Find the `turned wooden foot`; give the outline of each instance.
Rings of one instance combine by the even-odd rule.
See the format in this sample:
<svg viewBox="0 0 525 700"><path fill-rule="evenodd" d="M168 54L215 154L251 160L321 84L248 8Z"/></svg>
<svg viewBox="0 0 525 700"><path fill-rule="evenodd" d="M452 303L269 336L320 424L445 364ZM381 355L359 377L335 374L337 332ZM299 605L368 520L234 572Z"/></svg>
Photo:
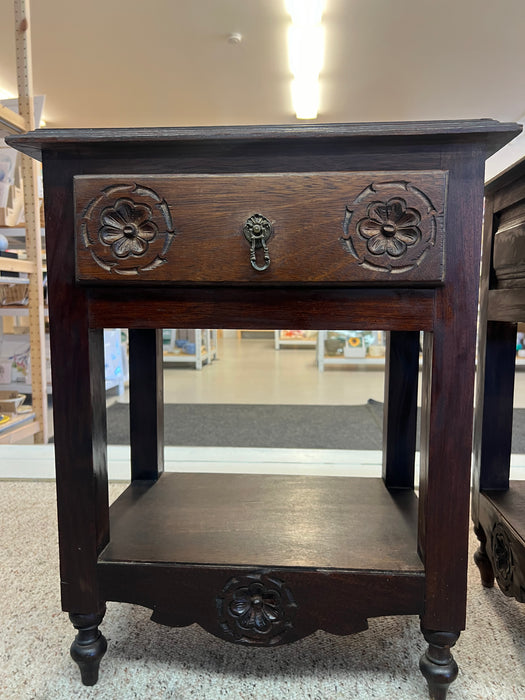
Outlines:
<svg viewBox="0 0 525 700"><path fill-rule="evenodd" d="M78 665L80 670L82 683L87 686L91 686L96 684L98 680L100 662L107 649L107 641L98 628L104 616L106 610L105 605L102 610L94 614L80 614L70 613L69 617L77 632L75 639L72 644L70 652L73 659Z"/></svg>
<svg viewBox="0 0 525 700"><path fill-rule="evenodd" d="M481 526L478 525L473 529L480 543L479 547L474 554L474 560L479 570L482 584L485 588L491 588L494 586L495 576L491 562L487 554L486 547L487 539L484 531Z"/></svg>
<svg viewBox="0 0 525 700"><path fill-rule="evenodd" d="M458 667L449 649L456 643L460 633L452 632L440 632L428 630L422 628L422 632L429 645L427 650L420 660L420 669L428 684L430 700L445 700L449 686L456 679L458 672Z"/></svg>

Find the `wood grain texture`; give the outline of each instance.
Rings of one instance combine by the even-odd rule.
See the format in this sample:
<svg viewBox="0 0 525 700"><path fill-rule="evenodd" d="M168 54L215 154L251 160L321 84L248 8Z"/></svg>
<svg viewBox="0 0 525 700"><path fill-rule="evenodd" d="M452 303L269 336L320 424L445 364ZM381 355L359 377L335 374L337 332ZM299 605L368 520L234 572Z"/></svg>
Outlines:
<svg viewBox="0 0 525 700"><path fill-rule="evenodd" d="M419 365L420 332L408 331L395 331L388 334L386 347L385 392L383 430L383 479L389 488L405 488L412 489L414 485L414 476L416 444L417 404Z"/></svg>
<svg viewBox="0 0 525 700"><path fill-rule="evenodd" d="M305 567L422 572L422 566L416 551L415 529L417 500L412 492L390 493L379 479L350 479L334 477L297 477L269 475L177 474L165 473L157 483L134 483L111 508L111 540L103 554L104 561L130 561L224 565L229 566L249 565L253 568Z"/></svg>
<svg viewBox="0 0 525 700"><path fill-rule="evenodd" d="M521 126L514 123L503 123L490 119L473 120L452 120L409 122L389 122L310 125L191 127L159 128L88 129L53 129L39 130L22 135L9 136L6 140L13 147L39 160L44 150L67 151L72 149L79 150L85 144L91 149L100 146L106 149L117 144L125 146L141 144L149 148L168 143L206 143L215 141L242 142L294 142L302 144L332 139L342 140L346 139L363 140L373 138L389 142L410 139L419 145L430 139L436 144L463 143L471 142L484 144L485 159L521 132Z"/></svg>
<svg viewBox="0 0 525 700"><path fill-rule="evenodd" d="M53 224L46 229L46 243L48 259L53 261L48 269L51 336L54 427L62 601L63 609L75 613L95 613L101 606L95 568L98 554L109 538L105 402L104 346L102 329L89 330L86 295L74 284L74 249L62 245L56 231L72 230L73 218L71 182L66 167L45 166L44 190L48 203L46 207Z"/></svg>
<svg viewBox="0 0 525 700"><path fill-rule="evenodd" d="M235 643L257 645L257 640L244 638L221 625L217 609L217 600L229 582L263 574L266 578L283 582L292 594L296 609L286 632L277 638L263 638L260 645L270 646L292 642L321 629L334 634L350 634L366 629L368 618L384 615L407 614L420 614L424 606L424 579L422 574L394 572L385 577L382 573L326 570L325 571L287 568L260 569L196 566L173 566L157 562L153 564L136 564L131 568L124 563L101 560L98 568L101 585L107 600L123 601L144 606L153 610L152 619L158 623L174 626L185 626L196 623L216 636Z"/></svg>
<svg viewBox="0 0 525 700"><path fill-rule="evenodd" d="M494 277L492 262L493 241L492 237L495 215L493 198L485 196L484 219L482 233L482 252L480 282L478 325L478 341L476 353L477 377L475 392L475 408L473 426L472 496L471 501L471 512L474 525L480 544L477 557L488 582L490 576L489 567L486 566L487 562L482 531L476 526L479 506L479 482L481 470L481 453L484 405L484 378L486 370L486 337L488 318L488 309L489 289Z"/></svg>
<svg viewBox="0 0 525 700"><path fill-rule="evenodd" d="M427 659L447 653L448 681L453 670L448 647L465 623L469 483L478 274L484 157L519 133L520 126L482 120L471 122L237 128L41 131L11 139L13 145L36 156L43 152L54 376L59 427L56 439L63 606L75 614L98 614L106 598L148 605L159 623L181 625L196 621L214 633L240 643L285 643L320 628L345 635L366 627L366 618L378 614L419 613L430 644ZM388 451L393 449L395 431L407 430L401 453L412 454L415 337L425 331L419 502L410 489L388 491L383 481L224 476L157 475L160 432L138 438L138 444L152 447L152 463L142 454L132 484L108 515L105 463L103 384L100 338L103 327L128 327L149 344L146 374L140 377L140 352L132 375L158 430L159 378L152 339L160 328L277 328L390 330L410 337L409 386L403 387L404 350L392 355L390 390ZM407 270L382 270L354 279L345 266L365 267L352 237L354 224L371 255L398 257L413 246L416 224L413 201L401 203L391 184L407 181L407 173L440 199L444 241ZM112 265L101 266L88 251L98 235L117 258L146 255L162 225L165 237L153 260L114 285ZM264 273L251 268L250 251L238 215L265 215L274 229L268 243L270 266ZM385 472L391 484L411 482L411 467L398 455ZM101 183L122 181L134 190L110 190L111 206L97 199ZM367 191L371 173L389 173L383 197ZM158 260L175 252L184 263L179 271ZM80 236L77 271L90 279L75 279L75 230ZM161 192L145 203L147 183L158 183ZM393 421L396 396L408 414ZM89 222L95 220L107 229L92 234ZM75 223L73 180L78 184ZM147 182L135 188L137 172ZM428 679L437 688L436 667Z"/></svg>
<svg viewBox="0 0 525 700"><path fill-rule="evenodd" d="M512 524L518 533L518 537L525 541L525 482L513 480L509 481L509 488L503 490L499 489L495 490L487 489L485 493L487 497L499 511L502 517Z"/></svg>
<svg viewBox="0 0 525 700"><path fill-rule="evenodd" d="M129 390L131 473L131 479L156 479L164 469L164 413L163 390L163 349L162 330L129 329Z"/></svg>
<svg viewBox="0 0 525 700"><path fill-rule="evenodd" d="M111 507L112 540L99 559L99 575L106 599L133 602L152 608L154 621L179 626L196 622L215 635L236 643L272 645L291 642L322 628L336 634L348 634L367 628L367 618L383 614L418 614L423 610L424 575L416 550L417 497L411 492L389 493L380 479L260 475L178 474L164 474L157 483L134 482ZM266 634L240 634L231 618L225 630L224 615L217 615L218 600L224 598L224 589L246 588L250 581L261 581L261 575L266 586L273 590L272 581L282 582L293 599L293 615L284 634L280 626ZM135 562L132 571L125 563L129 560Z"/></svg>
<svg viewBox="0 0 525 700"><path fill-rule="evenodd" d="M508 490L500 491L485 491L480 496L478 527L482 528L486 538L486 552L499 587L505 595L516 598L520 602L525 603L525 485L521 482L511 481Z"/></svg>
<svg viewBox="0 0 525 700"><path fill-rule="evenodd" d="M436 314L432 340L427 342L424 360L427 366L423 373L420 490L420 526L419 545L426 567L427 602L421 625L427 629L458 631L465 628L466 569L468 554L468 529L472 435L472 409L473 403L479 274L479 252L481 248L481 229L483 164L474 152L457 154L449 170L449 192L446 227L452 231L461 229L463 235L447 237L446 255L447 285L436 291Z"/></svg>
<svg viewBox="0 0 525 700"><path fill-rule="evenodd" d="M493 234L493 244L492 263L496 280L497 288L514 287L525 287L525 198L502 210L498 211L497 222Z"/></svg>
<svg viewBox="0 0 525 700"><path fill-rule="evenodd" d="M509 322L514 323L525 323L525 300L523 292L523 288L509 288L507 289L490 289L488 293L487 310L487 316L488 320Z"/></svg>
<svg viewBox="0 0 525 700"><path fill-rule="evenodd" d="M89 293L89 322L92 327L118 327L119 318L122 326L132 328L176 327L185 328L267 328L269 323L275 328L334 329L346 328L386 330L431 330L435 298L431 290L421 289L348 289L292 287L247 287L173 288L162 290L144 289L139 286L134 288L92 288Z"/></svg>
<svg viewBox="0 0 525 700"><path fill-rule="evenodd" d="M484 365L480 367L478 379L483 394L476 405L474 450L476 469L476 480L480 490L491 489L507 489L509 480L512 438L516 346L516 324L511 323L488 321L486 327L486 334L479 339L479 354L484 353Z"/></svg>
<svg viewBox="0 0 525 700"><path fill-rule="evenodd" d="M525 318L525 249L523 242L525 227L525 159L491 182L486 189L486 214L484 236L478 355L478 385L475 416L473 497L472 517L480 545L475 557L485 586L493 585L494 577L505 594L525 603L525 487L522 483L509 480L511 455L517 327Z"/></svg>
<svg viewBox="0 0 525 700"><path fill-rule="evenodd" d="M446 172L404 171L398 172L248 174L147 176L143 174L100 177L80 176L75 178L77 279L123 284L149 280L173 284L204 283L226 284L331 283L359 284L364 281L387 285L438 284L443 280L443 224L446 206ZM271 263L264 273L254 269L250 263L250 244L242 230L253 215L262 215L271 222L272 230L267 242Z"/></svg>

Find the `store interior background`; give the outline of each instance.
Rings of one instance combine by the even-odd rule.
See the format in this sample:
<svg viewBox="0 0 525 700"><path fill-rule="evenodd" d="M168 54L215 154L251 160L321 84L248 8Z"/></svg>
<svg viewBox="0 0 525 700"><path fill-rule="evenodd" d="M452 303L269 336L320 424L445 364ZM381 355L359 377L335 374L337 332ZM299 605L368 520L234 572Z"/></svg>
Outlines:
<svg viewBox="0 0 525 700"><path fill-rule="evenodd" d="M525 123L525 50L523 39L525 4L520 0L502 0L496 4L474 0L422 0L370 1L326 0L323 18L325 48L320 80L320 107L317 119L297 120L290 96L291 75L287 54L287 36L290 20L284 0L159 0L151 4L93 0L88 5L49 0L31 5L32 57L35 94L45 96L43 116L47 128L277 124L487 118ZM320 368L316 342L304 343L304 338L276 349L273 329L258 337L238 329L221 329L215 342L215 359L207 358L199 370L180 343L186 334L166 336L165 399L167 403L248 404L364 405L370 400L382 402L384 376L381 343L363 357L352 355L349 337L332 356L347 360ZM303 450L215 449L190 445L166 450L168 468L188 469L308 471L310 464L335 473L377 474L381 467L380 451L324 450L322 456ZM32 445L29 439L26 444L1 446L0 477L53 478L53 445ZM3 98L16 95L16 76L13 9L11 0L0 0L0 86ZM119 331L108 339L108 363L117 380L108 394L108 405L128 400L127 387L121 395L117 386L126 373L125 355L118 357L118 342L126 339ZM522 135L487 161L486 180L525 155L525 139ZM110 478L127 478L129 453L124 445L109 446ZM525 373L517 369L514 407L525 408ZM2 310L4 354L6 335L24 322ZM514 479L525 473L525 456L513 455ZM23 246L23 239L4 229L13 250Z"/></svg>

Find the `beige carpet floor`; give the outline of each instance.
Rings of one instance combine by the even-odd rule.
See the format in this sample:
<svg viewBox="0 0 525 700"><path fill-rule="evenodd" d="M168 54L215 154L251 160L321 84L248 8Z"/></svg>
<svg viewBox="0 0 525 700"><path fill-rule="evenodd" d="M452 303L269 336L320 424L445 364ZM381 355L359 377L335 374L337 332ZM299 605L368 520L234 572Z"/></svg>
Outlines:
<svg viewBox="0 0 525 700"><path fill-rule="evenodd" d="M99 684L92 688L81 686L76 666L68 655L74 634L66 614L60 611L54 484L50 482L1 482L0 487L0 698L11 700L129 699L154 700L162 698L206 700L221 698L236 700L370 700L427 698L426 684L418 670L418 659L425 646L415 617L382 618L370 621L370 629L351 637L337 637L320 632L292 645L271 649L247 649L222 642L194 626L183 629L166 628L150 622L148 610L125 604L110 603L102 628L110 646L102 662ZM525 607L504 596L498 589L483 590L473 564L469 573L468 629L461 636L454 654L460 668L460 675L449 691L449 700L523 700L525 696ZM124 486L113 483L111 493L114 498ZM472 536L472 551L477 546Z"/></svg>

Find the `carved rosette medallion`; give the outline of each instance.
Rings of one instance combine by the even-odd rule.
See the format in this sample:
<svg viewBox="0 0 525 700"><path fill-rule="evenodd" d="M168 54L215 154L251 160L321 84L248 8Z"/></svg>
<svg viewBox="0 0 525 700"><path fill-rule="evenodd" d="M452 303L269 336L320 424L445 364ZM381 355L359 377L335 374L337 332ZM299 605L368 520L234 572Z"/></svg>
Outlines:
<svg viewBox="0 0 525 700"><path fill-rule="evenodd" d="M397 182L374 182L362 191L351 204L347 205L343 226L343 235L340 239L344 249L351 253L364 268L389 273L406 273L422 263L430 249L435 245L438 226L437 219L439 215L428 196L418 188L405 181Z"/></svg>
<svg viewBox="0 0 525 700"><path fill-rule="evenodd" d="M249 645L272 646L285 643L287 634L293 627L293 621L297 607L291 592L284 582L274 577L261 573L255 573L230 579L216 600L219 627L223 638L236 643Z"/></svg>
<svg viewBox="0 0 525 700"><path fill-rule="evenodd" d="M90 201L82 213L80 223L81 243L90 253L94 261L104 270L122 275L134 276L152 270L166 262L166 255L175 234L168 205L155 191L142 185L133 183L112 185L102 190L99 196Z"/></svg>
<svg viewBox="0 0 525 700"><path fill-rule="evenodd" d="M496 523L492 531L492 535L491 539L492 545L492 560L495 574L498 584L503 592L507 593L511 591L514 582L513 579L514 561L511 543L509 536L506 530L500 523Z"/></svg>

